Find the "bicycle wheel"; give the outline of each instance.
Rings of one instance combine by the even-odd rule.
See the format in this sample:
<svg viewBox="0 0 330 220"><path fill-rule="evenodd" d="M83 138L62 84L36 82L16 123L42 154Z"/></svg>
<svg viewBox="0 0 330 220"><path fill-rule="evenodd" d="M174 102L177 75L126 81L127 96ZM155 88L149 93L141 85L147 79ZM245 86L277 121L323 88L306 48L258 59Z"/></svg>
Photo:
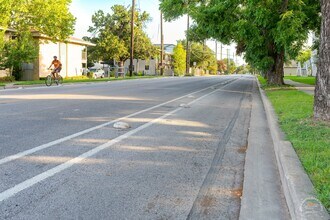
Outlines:
<svg viewBox="0 0 330 220"><path fill-rule="evenodd" d="M50 75L48 75L45 80L46 87L47 86L51 86L52 84L52 76Z"/></svg>
<svg viewBox="0 0 330 220"><path fill-rule="evenodd" d="M63 82L63 77L59 75L56 82L58 84L56 85L61 85Z"/></svg>

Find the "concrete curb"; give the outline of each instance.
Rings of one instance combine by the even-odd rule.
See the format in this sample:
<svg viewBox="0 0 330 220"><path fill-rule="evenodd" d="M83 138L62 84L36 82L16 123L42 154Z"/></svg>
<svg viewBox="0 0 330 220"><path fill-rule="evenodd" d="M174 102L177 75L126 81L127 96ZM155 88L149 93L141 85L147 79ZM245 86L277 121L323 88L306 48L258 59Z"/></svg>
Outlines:
<svg viewBox="0 0 330 220"><path fill-rule="evenodd" d="M290 141L285 141L283 132L279 128L277 117L271 104L261 87L257 79L259 90L264 106L269 127L271 135L274 145L274 149L281 180L286 202L292 219L307 220L329 220L330 216L329 215L319 200L316 199L316 194L314 188L299 159Z"/></svg>

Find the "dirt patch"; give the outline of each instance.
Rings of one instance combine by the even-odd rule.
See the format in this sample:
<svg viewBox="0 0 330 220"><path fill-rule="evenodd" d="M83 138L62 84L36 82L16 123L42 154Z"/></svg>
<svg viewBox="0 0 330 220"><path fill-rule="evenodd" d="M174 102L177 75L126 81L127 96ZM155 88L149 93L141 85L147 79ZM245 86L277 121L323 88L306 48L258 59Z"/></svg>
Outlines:
<svg viewBox="0 0 330 220"><path fill-rule="evenodd" d="M248 146L243 146L239 148L238 148L237 152L241 154L242 154L246 153L247 147Z"/></svg>
<svg viewBox="0 0 330 220"><path fill-rule="evenodd" d="M230 190L230 194L234 197L239 198L242 196L242 190L243 190L241 187L240 189L236 189Z"/></svg>

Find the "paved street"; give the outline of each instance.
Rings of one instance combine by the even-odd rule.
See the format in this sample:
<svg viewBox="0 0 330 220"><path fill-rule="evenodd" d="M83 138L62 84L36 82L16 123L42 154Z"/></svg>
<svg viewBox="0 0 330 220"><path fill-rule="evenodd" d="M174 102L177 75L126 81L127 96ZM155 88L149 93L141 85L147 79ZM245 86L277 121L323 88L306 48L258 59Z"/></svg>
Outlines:
<svg viewBox="0 0 330 220"><path fill-rule="evenodd" d="M253 94L258 93L255 78L250 76L222 76L220 77L172 78L124 81L90 84L71 85L0 91L0 219L235 219L239 218L247 140L250 122ZM121 130L113 127L117 121L129 123L130 128Z"/></svg>

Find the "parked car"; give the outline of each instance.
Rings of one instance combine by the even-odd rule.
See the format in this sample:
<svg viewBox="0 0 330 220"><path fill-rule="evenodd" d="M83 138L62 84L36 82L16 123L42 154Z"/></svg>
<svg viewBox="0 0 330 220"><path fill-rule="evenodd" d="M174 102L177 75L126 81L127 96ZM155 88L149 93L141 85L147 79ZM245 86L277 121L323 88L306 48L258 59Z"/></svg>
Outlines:
<svg viewBox="0 0 330 220"><path fill-rule="evenodd" d="M103 69L99 68L89 68L89 72L92 73L92 76L94 79L99 78L104 78L105 76L105 71Z"/></svg>

